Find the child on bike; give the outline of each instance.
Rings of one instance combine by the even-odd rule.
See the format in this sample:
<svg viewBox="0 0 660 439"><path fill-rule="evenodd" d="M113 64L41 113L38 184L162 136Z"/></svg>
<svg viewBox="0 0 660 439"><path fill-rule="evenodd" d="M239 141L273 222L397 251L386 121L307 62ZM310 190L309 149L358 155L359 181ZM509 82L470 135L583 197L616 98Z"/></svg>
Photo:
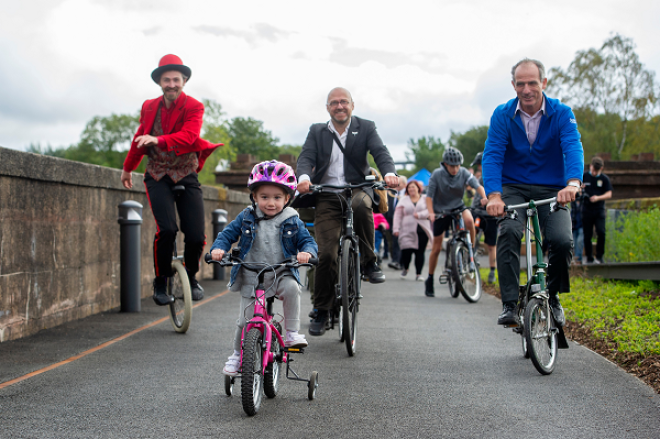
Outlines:
<svg viewBox="0 0 660 439"><path fill-rule="evenodd" d="M311 257L317 257L318 247L293 208L288 207L297 187L297 181L293 169L284 163L273 160L255 165L248 181L252 203L219 233L211 248L211 255L214 260L220 260L237 240L240 251L239 256L243 261L275 264L295 254L299 263L307 263ZM283 301L285 340L285 347L304 347L308 344L304 335L299 334L300 324L300 281L298 269L281 268L276 274L272 271L266 271L264 278L266 297L276 296ZM224 366L223 373L232 376L238 373L240 366L240 355L242 331L245 324L252 316L252 308L257 280L257 273L234 266L231 272L229 286L231 291L240 292L241 298L239 313L234 339L234 351Z"/></svg>
<svg viewBox="0 0 660 439"><path fill-rule="evenodd" d="M462 214L465 225L470 234L473 244L476 235L473 218L469 209L465 209L463 199L465 188L468 185L477 190L483 201L484 206L487 201L484 189L475 177L465 168L460 166L463 162L463 155L457 148L449 147L444 150L442 161L439 168L433 171L429 181L426 200L430 219L433 224L433 244L429 260L429 275L425 282L425 294L429 297L434 297L434 287L433 278L439 255L442 250L443 238L444 234L451 226L451 216L441 216L436 219L435 214L439 214L464 207Z"/></svg>

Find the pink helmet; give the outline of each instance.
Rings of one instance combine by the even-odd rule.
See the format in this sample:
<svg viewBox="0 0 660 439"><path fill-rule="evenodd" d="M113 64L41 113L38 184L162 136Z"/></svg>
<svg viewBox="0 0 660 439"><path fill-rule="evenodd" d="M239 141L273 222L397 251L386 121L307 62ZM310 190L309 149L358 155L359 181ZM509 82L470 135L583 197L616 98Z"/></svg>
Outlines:
<svg viewBox="0 0 660 439"><path fill-rule="evenodd" d="M286 191L292 195L294 194L297 186L297 180L293 169L288 164L274 160L261 162L255 165L249 177L247 186L252 191L262 184L273 184L283 187Z"/></svg>

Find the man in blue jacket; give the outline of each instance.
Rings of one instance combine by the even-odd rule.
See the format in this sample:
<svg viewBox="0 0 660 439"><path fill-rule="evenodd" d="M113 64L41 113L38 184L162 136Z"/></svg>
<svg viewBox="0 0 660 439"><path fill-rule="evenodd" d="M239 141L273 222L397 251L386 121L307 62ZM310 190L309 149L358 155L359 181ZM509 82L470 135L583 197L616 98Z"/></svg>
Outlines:
<svg viewBox="0 0 660 439"><path fill-rule="evenodd" d="M570 214L565 204L575 200L576 193L580 190L584 166L584 154L574 114L570 108L558 100L549 98L543 92L547 84L544 65L539 61L525 58L512 67L512 84L518 97L498 107L492 116L482 162L485 190L488 198L487 211L489 215L503 217L504 206L523 203L531 199L538 200L556 197L561 206L559 210L550 215L550 205L539 206L538 211L540 224L549 247L548 288L553 315L559 325L563 325L565 320L563 310L557 297L558 293L570 292L569 269L573 250L572 231ZM498 222L497 264L503 307L503 311L497 320L499 325L515 324L520 268L520 244L525 226L523 213L515 220L505 217Z"/></svg>

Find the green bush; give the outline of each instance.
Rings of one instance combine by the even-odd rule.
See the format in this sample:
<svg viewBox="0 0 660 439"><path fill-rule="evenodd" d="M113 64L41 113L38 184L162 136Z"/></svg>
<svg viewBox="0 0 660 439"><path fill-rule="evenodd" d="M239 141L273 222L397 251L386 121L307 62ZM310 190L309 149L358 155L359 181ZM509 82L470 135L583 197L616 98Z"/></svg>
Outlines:
<svg viewBox="0 0 660 439"><path fill-rule="evenodd" d="M630 211L625 215L621 216L616 222L608 221L606 235L606 250L605 255L608 260L616 262L633 262L660 261L660 214L660 209L656 206L646 211Z"/></svg>

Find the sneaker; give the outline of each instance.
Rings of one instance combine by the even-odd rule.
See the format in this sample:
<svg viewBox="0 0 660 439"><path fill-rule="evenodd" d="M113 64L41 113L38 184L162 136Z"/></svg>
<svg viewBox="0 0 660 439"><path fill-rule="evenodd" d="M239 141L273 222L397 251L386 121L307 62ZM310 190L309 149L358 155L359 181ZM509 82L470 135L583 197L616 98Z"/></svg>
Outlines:
<svg viewBox="0 0 660 439"><path fill-rule="evenodd" d="M232 354L228 359L223 369L223 374L230 376L236 376L240 369L240 355Z"/></svg>
<svg viewBox="0 0 660 439"><path fill-rule="evenodd" d="M203 299L204 297L204 291L203 289L198 282L194 277L190 277L190 284L192 299L194 301L198 301Z"/></svg>
<svg viewBox="0 0 660 439"><path fill-rule="evenodd" d="M308 343L304 335L300 334L296 331L287 331L286 335L285 346L287 348L302 348L308 346Z"/></svg>
<svg viewBox="0 0 660 439"><path fill-rule="evenodd" d="M421 276L423 275L417 274L415 278L415 281L420 282L424 281L423 277Z"/></svg>
<svg viewBox="0 0 660 439"><path fill-rule="evenodd" d="M310 335L315 336L320 336L324 334L326 330L326 322L328 319L328 310L318 310L316 316L311 323L308 331Z"/></svg>
<svg viewBox="0 0 660 439"><path fill-rule="evenodd" d="M388 263L388 267L394 270L401 270L402 268L399 263L393 261L393 262Z"/></svg>
<svg viewBox="0 0 660 439"><path fill-rule="evenodd" d="M154 294L153 295L153 299L156 304L160 306L164 306L174 302L174 297L167 294L167 278L160 279L156 278L153 283Z"/></svg>
<svg viewBox="0 0 660 439"><path fill-rule="evenodd" d="M428 297L434 297L434 292L433 277L429 275L425 281L425 295Z"/></svg>
<svg viewBox="0 0 660 439"><path fill-rule="evenodd" d="M500 325L514 325L518 324L518 323L515 311L516 306L516 302L508 302L503 304L503 310L502 314L498 317L497 324Z"/></svg>
<svg viewBox="0 0 660 439"><path fill-rule="evenodd" d="M403 278L405 278L407 276L408 272L408 270L404 269L401 273L400 277Z"/></svg>
<svg viewBox="0 0 660 439"><path fill-rule="evenodd" d="M488 275L487 282L488 283L493 284L491 283L495 283L496 278L495 275L495 271L493 270L491 270Z"/></svg>
<svg viewBox="0 0 660 439"><path fill-rule="evenodd" d="M380 268L373 262L369 262L365 268L364 272L364 276L369 282L373 284L377 284L385 282L385 277Z"/></svg>

